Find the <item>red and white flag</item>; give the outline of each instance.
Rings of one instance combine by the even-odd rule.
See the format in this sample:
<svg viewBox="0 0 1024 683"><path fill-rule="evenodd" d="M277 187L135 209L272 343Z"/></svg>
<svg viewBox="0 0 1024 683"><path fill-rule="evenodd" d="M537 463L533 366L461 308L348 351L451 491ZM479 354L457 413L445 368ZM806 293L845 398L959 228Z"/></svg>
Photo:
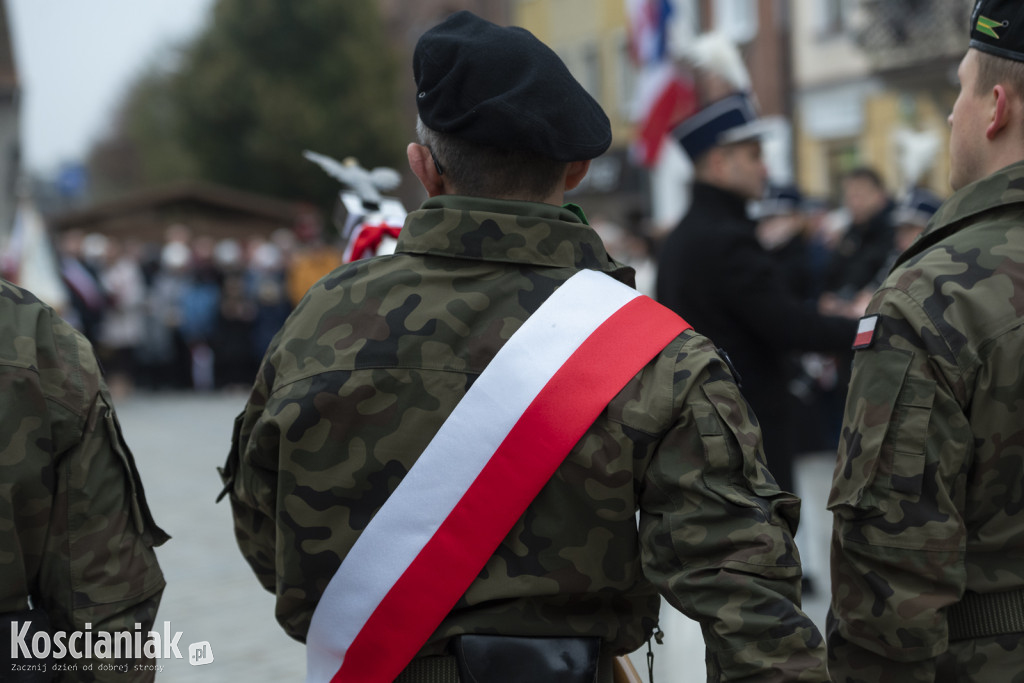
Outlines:
<svg viewBox="0 0 1024 683"><path fill-rule="evenodd" d="M674 126L697 109L696 91L693 81L678 70L668 55L669 23L673 10L670 0L625 0L629 22L630 52L638 71L638 79L634 97L633 118L638 124L632 152L635 159L644 166L651 167L656 163L664 139Z"/></svg>
<svg viewBox="0 0 1024 683"><path fill-rule="evenodd" d="M856 336L852 348L856 350L869 348L873 342L876 329L879 318L879 315L872 315L860 319Z"/></svg>
<svg viewBox="0 0 1024 683"><path fill-rule="evenodd" d="M682 76L671 62L646 67L642 73L636 96L637 126L632 151L634 159L645 167L654 167L659 157L661 147L672 128L695 111L697 107L696 91L691 79Z"/></svg>

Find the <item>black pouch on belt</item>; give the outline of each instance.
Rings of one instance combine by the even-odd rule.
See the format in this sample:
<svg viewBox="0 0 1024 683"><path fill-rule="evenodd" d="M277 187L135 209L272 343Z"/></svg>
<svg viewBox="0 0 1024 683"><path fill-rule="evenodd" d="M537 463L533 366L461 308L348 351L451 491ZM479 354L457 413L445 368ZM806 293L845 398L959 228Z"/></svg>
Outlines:
<svg viewBox="0 0 1024 683"><path fill-rule="evenodd" d="M601 639L594 637L539 637L465 634L452 639L452 654L456 657L461 683L520 683L524 681L570 683L595 683L597 676Z"/></svg>

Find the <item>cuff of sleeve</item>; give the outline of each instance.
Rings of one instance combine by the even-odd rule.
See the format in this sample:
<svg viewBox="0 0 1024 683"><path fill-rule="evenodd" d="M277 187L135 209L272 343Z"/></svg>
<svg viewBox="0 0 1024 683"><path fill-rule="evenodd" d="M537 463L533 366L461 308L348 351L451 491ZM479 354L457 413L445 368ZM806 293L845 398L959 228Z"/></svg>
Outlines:
<svg viewBox="0 0 1024 683"><path fill-rule="evenodd" d="M830 681L826 666L826 652L824 642L819 632L813 628L803 628L782 638L752 642L741 648L721 651L713 654L721 671L721 680L755 680L767 683L777 681Z"/></svg>
<svg viewBox="0 0 1024 683"><path fill-rule="evenodd" d="M846 641L839 645L833 641L829 648L829 670L835 683L919 683L935 681L934 660L907 662L892 660L870 651L858 647Z"/></svg>

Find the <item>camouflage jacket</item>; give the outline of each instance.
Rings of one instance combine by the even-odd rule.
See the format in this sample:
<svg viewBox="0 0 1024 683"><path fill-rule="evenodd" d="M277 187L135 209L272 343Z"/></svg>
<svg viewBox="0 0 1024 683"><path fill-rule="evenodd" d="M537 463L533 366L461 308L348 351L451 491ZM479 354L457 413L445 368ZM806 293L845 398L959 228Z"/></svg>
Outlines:
<svg viewBox="0 0 1024 683"><path fill-rule="evenodd" d="M153 549L168 539L150 515L131 452L124 443L112 404L89 342L31 294L0 279L0 433L0 612L3 619L28 609L30 603L48 614L51 633L89 630L96 632L134 631L137 622L145 634L152 625L165 583ZM124 675L101 671L95 659L92 672L87 671L88 660L68 656L57 662L77 667L57 680L152 681L153 673L131 673Z"/></svg>
<svg viewBox="0 0 1024 683"><path fill-rule="evenodd" d="M1024 588L1024 420L1021 416L1024 339L1024 163L1018 163L960 190L943 205L919 240L905 252L871 302L867 313L879 316L871 347L856 352L829 508L834 512L832 607L829 622L830 669L837 681L998 681L1024 680L1024 634L949 641L949 617L965 594L984 594Z"/></svg>
<svg viewBox="0 0 1024 683"><path fill-rule="evenodd" d="M356 262L334 271L311 290L272 343L246 407L236 422L232 449L222 474L230 492L239 546L265 588L277 595L277 618L290 635L303 641L320 595L355 540L498 349L558 286L582 268L595 269L630 282L633 272L610 259L597 235L570 210L542 204L441 196L408 216L395 254ZM712 681L761 676L758 680L825 680L823 639L799 607L800 562L793 540L800 501L779 491L764 465L759 433L728 368L707 339L691 332L682 334L628 384L581 439L420 654L440 653L451 636L464 632L599 636L615 652L633 651L653 632L659 609L659 594L704 626Z"/></svg>

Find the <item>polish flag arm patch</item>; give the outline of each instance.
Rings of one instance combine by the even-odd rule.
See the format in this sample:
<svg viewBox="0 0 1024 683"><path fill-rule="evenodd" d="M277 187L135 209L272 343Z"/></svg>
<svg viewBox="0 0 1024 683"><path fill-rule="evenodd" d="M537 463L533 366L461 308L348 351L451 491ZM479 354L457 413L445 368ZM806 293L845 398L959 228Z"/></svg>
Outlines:
<svg viewBox="0 0 1024 683"><path fill-rule="evenodd" d="M852 349L859 350L868 348L872 345L879 318L879 315L871 315L860 319L857 333L853 344Z"/></svg>

